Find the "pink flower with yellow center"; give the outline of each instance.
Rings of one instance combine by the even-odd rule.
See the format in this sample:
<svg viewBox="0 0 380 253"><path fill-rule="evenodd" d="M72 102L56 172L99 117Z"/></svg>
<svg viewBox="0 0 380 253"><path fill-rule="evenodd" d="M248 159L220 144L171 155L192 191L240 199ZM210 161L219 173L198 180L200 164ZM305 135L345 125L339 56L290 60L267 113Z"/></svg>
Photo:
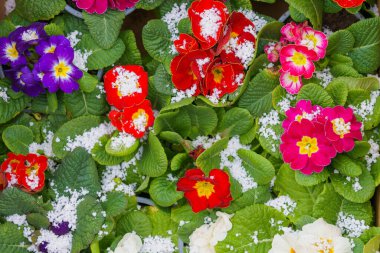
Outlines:
<svg viewBox="0 0 380 253"><path fill-rule="evenodd" d="M303 30L298 42L299 45L301 45L305 46L310 50L314 51L319 59L321 59L325 57L326 51L328 44L327 36L322 32L318 31L315 30L310 27L305 27Z"/></svg>
<svg viewBox="0 0 380 253"><path fill-rule="evenodd" d="M342 106L337 106L333 108L327 108L323 109L322 114L326 120L325 125L325 134L328 140L331 141L337 152L348 152L353 149L355 144L354 140L362 140L363 136L362 137L361 129L362 123L358 122L351 108L345 108Z"/></svg>
<svg viewBox="0 0 380 253"><path fill-rule="evenodd" d="M288 93L293 94L297 94L301 88L303 84L302 83L302 77L300 76L296 76L292 75L288 72L281 69L280 72L280 83L283 88L285 88Z"/></svg>
<svg viewBox="0 0 380 253"><path fill-rule="evenodd" d="M324 125L318 122L313 122L306 119L302 119L301 122L295 121L291 123L288 130L281 137L280 151L282 152L284 162L289 164L293 170L298 170L302 173L308 175L314 172L319 173L327 166L331 163L331 159L336 156L336 151L329 140L325 136L324 129Z"/></svg>
<svg viewBox="0 0 380 253"><path fill-rule="evenodd" d="M282 40L285 41L292 42L296 42L300 37L306 24L307 23L296 24L295 22L292 22L288 23L281 28Z"/></svg>
<svg viewBox="0 0 380 253"><path fill-rule="evenodd" d="M313 61L317 60L317 57L314 51L309 50L306 46L294 45L287 45L282 48L280 52L280 60L283 70L288 72L294 76L303 76L308 79L311 78L315 70L315 67Z"/></svg>
<svg viewBox="0 0 380 253"><path fill-rule="evenodd" d="M284 121L282 125L285 131L288 129L290 124L295 121L300 122L301 122L302 119L306 119L312 121L317 118L320 114L322 109L319 105L313 106L309 100L301 100L299 101L298 101L295 107L292 107L285 112L287 117Z"/></svg>

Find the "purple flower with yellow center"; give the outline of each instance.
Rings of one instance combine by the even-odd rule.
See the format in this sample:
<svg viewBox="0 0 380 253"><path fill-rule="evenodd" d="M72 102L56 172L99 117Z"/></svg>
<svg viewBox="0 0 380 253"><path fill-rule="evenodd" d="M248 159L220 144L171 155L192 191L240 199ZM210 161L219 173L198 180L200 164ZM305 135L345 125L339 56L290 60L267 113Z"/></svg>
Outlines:
<svg viewBox="0 0 380 253"><path fill-rule="evenodd" d="M48 53L54 53L57 47L71 47L70 42L65 36L59 35L57 36L51 36L48 40L44 40L39 43L36 47L35 49L37 53L41 56Z"/></svg>
<svg viewBox="0 0 380 253"><path fill-rule="evenodd" d="M17 67L21 65L25 65L27 62L26 57L18 50L18 46L16 42L16 41L6 38L0 38L0 64L4 64L4 65L9 63L13 67L11 68Z"/></svg>
<svg viewBox="0 0 380 253"><path fill-rule="evenodd" d="M12 81L12 89L17 92L21 91L27 94L28 96L35 97L39 95L44 92L44 88L42 86L40 82L36 81L32 72L27 66L24 66L19 69L15 70L11 70L6 72L7 77L9 77Z"/></svg>
<svg viewBox="0 0 380 253"><path fill-rule="evenodd" d="M79 89L79 85L77 80L81 78L83 74L81 70L72 64L74 56L74 52L72 48L64 47L57 47L53 53L46 54L40 58L39 63L39 67L43 75L42 80L42 84L47 88L49 92L54 93L60 89L66 93L71 93L75 90Z"/></svg>
<svg viewBox="0 0 380 253"><path fill-rule="evenodd" d="M44 29L44 28L46 24L44 23L36 22L27 27L20 27L18 28L9 35L9 37L18 42L18 47L19 51L23 52L24 51L31 45L37 45L41 40L49 38Z"/></svg>

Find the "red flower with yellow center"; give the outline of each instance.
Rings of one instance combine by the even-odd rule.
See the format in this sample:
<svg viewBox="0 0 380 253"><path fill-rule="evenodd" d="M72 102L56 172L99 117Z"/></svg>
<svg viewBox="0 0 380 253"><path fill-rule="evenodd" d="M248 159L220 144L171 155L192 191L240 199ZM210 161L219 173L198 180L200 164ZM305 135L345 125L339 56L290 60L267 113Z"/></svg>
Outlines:
<svg viewBox="0 0 380 253"><path fill-rule="evenodd" d="M197 40L191 36L187 34L180 34L179 38L178 39L174 41L174 45L177 51L181 54L185 54L195 50L199 49L199 46Z"/></svg>
<svg viewBox="0 0 380 253"><path fill-rule="evenodd" d="M360 6L364 2L366 1L364 0L332 0L336 3L341 7L344 8L352 8Z"/></svg>
<svg viewBox="0 0 380 253"><path fill-rule="evenodd" d="M241 64L236 63L232 63L224 64L219 60L215 60L209 67L207 73L205 83L204 82L203 94L215 97L220 98L227 94L235 92L243 83L245 75L244 68Z"/></svg>
<svg viewBox="0 0 380 253"><path fill-rule="evenodd" d="M191 22L192 28L194 35L199 41L201 45L202 49L208 49L215 46L221 36L223 29L228 17L227 8L223 2L212 0L197 0L192 3L188 11L189 17Z"/></svg>
<svg viewBox="0 0 380 253"><path fill-rule="evenodd" d="M134 65L128 65L124 66L119 66L115 67L107 72L104 76L104 86L106 93L107 100L109 104L114 106L121 111L122 109L140 104L146 97L148 93L148 74L144 71L143 67Z"/></svg>
<svg viewBox="0 0 380 253"><path fill-rule="evenodd" d="M214 56L210 51L199 50L195 50L183 55L179 55L174 58L171 63L172 81L175 86L178 90L186 90L191 89L194 85L197 86L197 90L195 96L200 94L200 89L202 80L205 76L207 69L209 65L212 61Z"/></svg>
<svg viewBox="0 0 380 253"><path fill-rule="evenodd" d="M128 133L132 135L136 138L142 138L146 131L146 129L152 126L154 122L154 115L152 110L150 100L144 100L143 103L133 107L129 107L121 111L112 110L109 115L109 118L112 124L120 131Z"/></svg>
<svg viewBox="0 0 380 253"><path fill-rule="evenodd" d="M232 199L230 188L230 183L228 174L223 171L219 169L215 169L211 170L207 178L201 169L195 168L197 169L191 169L186 171L185 176L178 181L177 186L177 191L183 191L185 197L189 202L194 212L199 212L206 209L219 208L224 208L229 206Z"/></svg>
<svg viewBox="0 0 380 253"><path fill-rule="evenodd" d="M20 186L22 190L29 192L38 192L42 190L44 186L45 178L45 172L48 166L47 159L45 156L40 156L33 154L28 154L25 158L25 167L20 172L22 176L20 178Z"/></svg>
<svg viewBox="0 0 380 253"><path fill-rule="evenodd" d="M17 155L13 153L8 153L8 158L2 163L1 168L8 182L7 184L10 186L16 185L20 185L20 175L19 171L23 170L25 158L25 156L21 155Z"/></svg>
<svg viewBox="0 0 380 253"><path fill-rule="evenodd" d="M223 62L227 62L238 63L248 66L252 61L254 56L255 46L256 41L255 34L256 33L254 24L243 14L239 12L235 12L231 14L231 15L226 26L224 34L225 34L218 45L217 54L221 53L220 54Z"/></svg>

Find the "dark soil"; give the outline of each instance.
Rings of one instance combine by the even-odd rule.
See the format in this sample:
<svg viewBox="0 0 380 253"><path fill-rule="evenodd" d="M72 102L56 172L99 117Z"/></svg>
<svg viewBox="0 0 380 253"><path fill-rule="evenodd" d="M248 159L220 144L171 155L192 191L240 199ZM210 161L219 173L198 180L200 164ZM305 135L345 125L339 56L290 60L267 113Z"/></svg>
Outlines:
<svg viewBox="0 0 380 253"><path fill-rule="evenodd" d="M358 19L355 15L353 15L344 10L343 10L339 12L334 14L329 14L325 13L323 17L323 25L328 27L333 31L344 29L348 27L359 20Z"/></svg>

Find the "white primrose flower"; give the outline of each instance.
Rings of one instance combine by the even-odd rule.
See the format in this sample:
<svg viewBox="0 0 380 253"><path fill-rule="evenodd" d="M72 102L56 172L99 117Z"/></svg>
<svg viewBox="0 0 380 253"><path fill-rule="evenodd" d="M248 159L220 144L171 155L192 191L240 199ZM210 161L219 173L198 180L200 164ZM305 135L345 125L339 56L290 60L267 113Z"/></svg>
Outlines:
<svg viewBox="0 0 380 253"><path fill-rule="evenodd" d="M115 253L139 253L143 245L140 237L134 233L128 233L124 235L124 236L118 244L114 252Z"/></svg>
<svg viewBox="0 0 380 253"><path fill-rule="evenodd" d="M215 253L215 248L214 248L219 241L223 241L226 237L228 231L232 229L232 224L230 218L233 216L222 212L217 212L218 219L213 223L203 225L195 230L190 237L190 244L189 242L190 249L190 253Z"/></svg>
<svg viewBox="0 0 380 253"><path fill-rule="evenodd" d="M275 235L275 236L272 242L272 247L269 251L268 253L307 253L309 252L307 247L299 240L297 232L293 233L286 233L283 235Z"/></svg>

